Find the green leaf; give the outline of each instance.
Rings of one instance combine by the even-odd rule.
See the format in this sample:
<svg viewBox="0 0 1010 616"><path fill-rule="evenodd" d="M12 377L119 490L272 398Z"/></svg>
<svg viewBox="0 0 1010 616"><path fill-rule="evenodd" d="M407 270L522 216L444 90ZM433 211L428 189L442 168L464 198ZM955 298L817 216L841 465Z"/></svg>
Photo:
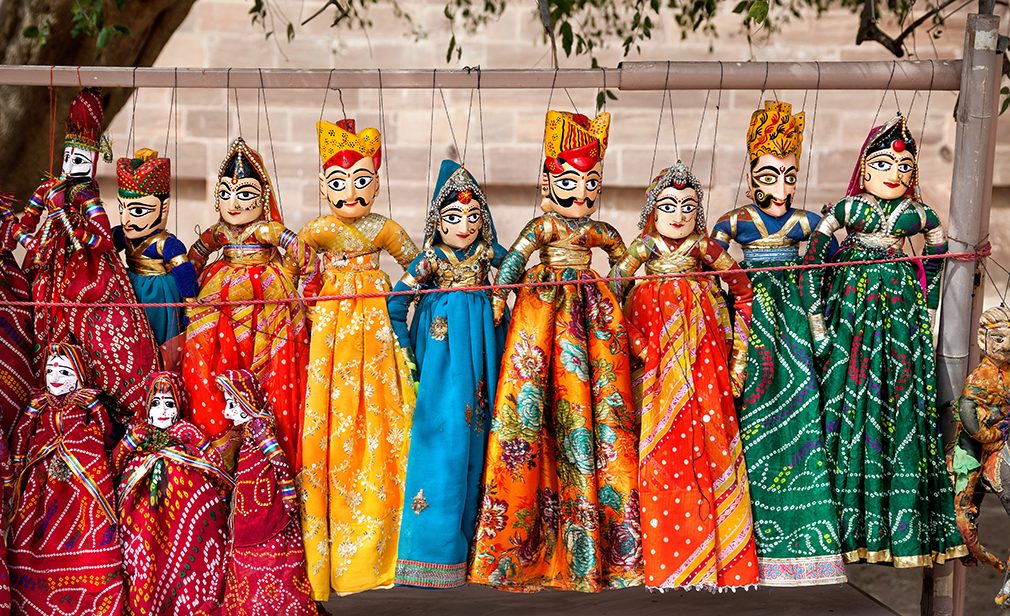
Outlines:
<svg viewBox="0 0 1010 616"><path fill-rule="evenodd" d="M451 62L452 55L456 47L456 42L455 35L452 35L449 42L446 54L446 64Z"/></svg>
<svg viewBox="0 0 1010 616"><path fill-rule="evenodd" d="M999 114L1000 115L1007 111L1008 107L1010 107L1010 97L1006 97L1008 98L1004 98L1003 102L1002 102Z"/></svg>
<svg viewBox="0 0 1010 616"><path fill-rule="evenodd" d="M763 23L768 16L769 8L768 2L765 0L755 0L753 4L750 6L749 15L752 19L758 23Z"/></svg>
<svg viewBox="0 0 1010 616"><path fill-rule="evenodd" d="M1000 90L1000 94L1003 95L1010 95L1010 87L1006 86L1002 86ZM28 36L27 33L26 36Z"/></svg>
<svg viewBox="0 0 1010 616"><path fill-rule="evenodd" d="M612 90L608 89L606 91L605 89L606 96L611 100L615 100L613 101L619 100L617 96Z"/></svg>
<svg viewBox="0 0 1010 616"><path fill-rule="evenodd" d="M131 32L128 27L122 24L114 24L113 29L119 34L126 36L130 36Z"/></svg>
<svg viewBox="0 0 1010 616"><path fill-rule="evenodd" d="M566 56L570 56L572 52L572 48L574 37L572 27L570 22L564 20L559 29L562 41L562 47Z"/></svg>
<svg viewBox="0 0 1010 616"><path fill-rule="evenodd" d="M732 12L735 14L740 14L746 11L750 4L750 0L742 0L733 8Z"/></svg>
<svg viewBox="0 0 1010 616"><path fill-rule="evenodd" d="M606 97L603 91L600 91L596 97L596 113L598 113L603 109L606 99Z"/></svg>
<svg viewBox="0 0 1010 616"><path fill-rule="evenodd" d="M99 32L96 41L96 45L97 49L104 49L108 45L112 29L108 27L103 27Z"/></svg>
<svg viewBox="0 0 1010 616"><path fill-rule="evenodd" d="M40 34L37 26L32 25L27 27L23 30L22 35L27 38L37 38Z"/></svg>
<svg viewBox="0 0 1010 616"><path fill-rule="evenodd" d="M287 38L290 43L295 37L295 31L293 23L288 23L286 31L287 33Z"/></svg>

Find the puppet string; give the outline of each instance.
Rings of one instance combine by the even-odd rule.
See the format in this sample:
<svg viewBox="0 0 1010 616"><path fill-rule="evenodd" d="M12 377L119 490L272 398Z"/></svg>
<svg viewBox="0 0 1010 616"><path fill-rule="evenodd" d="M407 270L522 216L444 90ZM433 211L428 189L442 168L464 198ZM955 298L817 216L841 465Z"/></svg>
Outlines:
<svg viewBox="0 0 1010 616"><path fill-rule="evenodd" d="M127 302L91 302L15 301L0 302L0 305L15 306L90 308L122 307L139 308L170 307L187 307L192 308L324 302L355 299L382 298L401 295L416 295L434 293L476 291L549 287L630 281L657 280L749 274L753 272L814 270L886 263L917 262L933 259L967 261L974 261L990 256L991 246L987 243L972 251L931 255L907 256L885 259L874 259L831 263L803 264L749 268L740 268L712 271L696 271L667 274L615 277L588 277L575 280L548 281L442 288L414 289L399 291L343 294L324 296L237 300L206 302L175 302L153 303Z"/></svg>

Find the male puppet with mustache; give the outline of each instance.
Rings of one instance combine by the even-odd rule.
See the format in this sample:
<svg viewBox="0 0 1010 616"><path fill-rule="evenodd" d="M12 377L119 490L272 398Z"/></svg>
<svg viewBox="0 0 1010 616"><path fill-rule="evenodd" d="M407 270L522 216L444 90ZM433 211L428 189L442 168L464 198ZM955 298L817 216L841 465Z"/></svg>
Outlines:
<svg viewBox="0 0 1010 616"><path fill-rule="evenodd" d="M133 158L119 158L116 164L121 225L112 230L117 249L125 251L129 277L140 303L174 303L193 298L197 295L197 278L194 266L188 261L186 246L167 230L171 172L170 159L158 157L158 152L148 149L141 149L136 152ZM167 364L172 365L178 353L171 350L178 345L168 343L185 331L185 314L182 309L170 307L149 307L144 310L157 340L161 346Z"/></svg>

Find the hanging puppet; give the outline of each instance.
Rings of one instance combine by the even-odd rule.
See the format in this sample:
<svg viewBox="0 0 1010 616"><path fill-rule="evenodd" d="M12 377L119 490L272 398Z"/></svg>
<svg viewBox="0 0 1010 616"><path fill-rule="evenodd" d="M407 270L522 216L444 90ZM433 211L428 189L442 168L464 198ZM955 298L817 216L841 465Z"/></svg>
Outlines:
<svg viewBox="0 0 1010 616"><path fill-rule="evenodd" d="M317 614L315 603L311 600L299 519L299 507L290 465L276 438L276 421L262 389L253 372L243 369L225 371L215 379L226 400L224 414L235 426L227 435L238 443L233 446L226 445L221 449L237 451L236 459L226 465L235 469L235 486L231 500L230 517L231 533L227 558L227 578L223 612L231 616L248 616L279 613L282 605L284 614L291 616L306 616Z"/></svg>
<svg viewBox="0 0 1010 616"><path fill-rule="evenodd" d="M707 276L647 280L633 288L625 308L633 353L641 362L633 374L637 412L640 418L639 467L645 585L659 590L685 588L715 590L753 587L759 580L747 480L733 400L743 386L753 293L746 273L724 275L735 301L734 324L728 341L719 282ZM740 267L719 244L706 237L701 184L682 162L659 173L646 193L646 202L639 225L644 230L612 272L612 277L631 277L643 263L649 275L694 272L704 269L734 270ZM627 284L617 281L614 288L620 298Z"/></svg>
<svg viewBox="0 0 1010 616"><path fill-rule="evenodd" d="M312 340L305 411L301 484L307 495L303 505L303 527L314 600L326 601L331 589L342 595L392 585L394 581L411 419L415 397L408 357L393 333L384 297L318 302L312 309ZM384 249L405 269L418 253L416 247L400 224L370 210L379 191L379 168L381 161L381 133L369 127L356 134L353 119L337 123L319 122L317 128L321 161L320 191L331 212L309 222L299 234L306 244L319 253L323 265L321 295L380 293L391 289L387 275L379 268L379 256Z"/></svg>
<svg viewBox="0 0 1010 616"><path fill-rule="evenodd" d="M15 613L31 616L49 616L53 614L89 614L118 615L124 611L121 551L112 474L106 453L111 445L112 424L96 390L88 388L85 357L81 347L60 343L47 346L44 372L45 390L37 390L15 426L11 441L15 481L13 490L8 559Z"/></svg>
<svg viewBox="0 0 1010 616"><path fill-rule="evenodd" d="M35 191L21 216L16 236L26 250L25 272L32 283L32 299L41 302L100 303L136 303L137 299L113 243L111 228L94 179L100 151L111 162L111 152L107 142L100 143L103 109L97 90L85 89L77 94L70 106L61 176L44 181ZM150 325L142 309L134 307L53 306L35 309L34 329L37 340L34 362L37 377L42 374L50 343L73 342L80 345L87 357L90 373L86 378L114 403L108 408L120 424L126 425L134 415L143 411L144 401L143 381L147 374L157 369L159 358ZM47 214L41 228L36 232L43 211Z"/></svg>
<svg viewBox="0 0 1010 616"><path fill-rule="evenodd" d="M6 376L0 380L0 432L3 436L0 440L6 441L21 410L27 405L35 378L32 369L32 347L34 339L32 325L32 309L27 306L15 306L8 302L26 302L31 300L31 288L23 272L16 262L12 251L16 248L17 219L12 209L13 197L0 193L0 350L0 372Z"/></svg>
<svg viewBox="0 0 1010 616"><path fill-rule="evenodd" d="M170 196L171 165L169 158L159 158L157 151L142 149L136 152L133 158L119 158L116 167L121 225L113 229L113 238L118 250L125 250L129 277L139 301L146 303L177 303L197 296L197 284L195 268L187 259L185 245L166 229ZM166 365L174 365L178 360L182 340L173 340L185 330L183 309L175 307L147 307L145 311L157 341L161 345Z"/></svg>
<svg viewBox="0 0 1010 616"><path fill-rule="evenodd" d="M905 239L922 233L925 240L924 255L946 253L947 244L936 212L919 200L916 145L901 114L871 131L863 146L845 198L829 208L810 239L805 264L874 260L832 269L827 276L822 269L806 270L802 277L802 299L808 312L817 354L826 361L821 377L827 454L840 513L842 553L847 562L886 562L898 567L928 566L968 554L954 520L952 489L944 467L938 424L931 315L938 303L942 260L932 258L921 263L886 261L903 255ZM834 232L843 228L849 233L833 258L829 248Z"/></svg>
<svg viewBox="0 0 1010 616"><path fill-rule="evenodd" d="M118 478L118 509L121 525L127 603L131 614L218 614L222 608L225 574L225 553L227 537L227 500L232 484L231 478L223 471L220 457L203 432L182 417L189 411L180 375L170 372L154 372L147 379L147 412L135 420L127 434L113 450L112 464Z"/></svg>
<svg viewBox="0 0 1010 616"><path fill-rule="evenodd" d="M199 306L191 308L181 375L193 406L193 422L211 436L220 435L229 427L223 415L224 399L212 378L227 369L251 369L262 382L267 401L276 412L278 439L288 459L298 467L305 376L308 357L308 333L301 303L279 301L275 303ZM274 188L260 154L239 138L234 141L219 170L215 194L215 208L221 220L203 232L189 251L189 261L195 265L200 277L199 302L266 300L288 300L297 297L298 279L311 263L311 254L300 239L283 225ZM208 257L220 249L222 256L206 267Z"/></svg>
<svg viewBox="0 0 1010 616"><path fill-rule="evenodd" d="M490 418L490 409L496 389L507 323L495 325L488 292L463 290L420 295L409 334L406 321L411 295L390 296L388 304L391 323L402 347L413 349L419 376L418 398L412 425L406 478L405 507L400 535L396 576L397 584L444 589L465 584L467 555L473 539ZM498 267L506 251L497 241L488 201L474 177L461 165L446 159L442 164L427 215L423 252L415 258L393 291L427 288L449 289L487 284L491 267Z"/></svg>
<svg viewBox="0 0 1010 616"><path fill-rule="evenodd" d="M593 220L602 186L602 171L610 118L606 112L591 121L583 115L551 111L546 116L545 153L541 185L545 214L529 222L499 267L498 284L558 282L557 286L520 288L509 329L494 408L470 580L507 590L533 591L549 587L590 592L642 583L637 472L637 425L632 400L627 334L619 301L605 282L579 284L579 280L599 277L590 267L593 247L607 251L612 266L626 254L619 232L608 224ZM493 298L496 320L504 314L506 290ZM527 259L539 248L540 264L524 272Z"/></svg>
<svg viewBox="0 0 1010 616"><path fill-rule="evenodd" d="M956 522L970 554L964 564L985 563L1002 572L1007 571L1007 563L981 543L978 534L979 509L986 493L994 493L1010 516L1010 447L1007 430L1010 419L1010 388L1010 309L1002 305L982 312L977 333L977 341L982 353L981 362L967 378L960 397L956 402L957 422L955 438L948 447L947 456L948 470L954 478ZM997 604L1006 606L1010 593L1010 582L1005 582L996 599Z"/></svg>
<svg viewBox="0 0 1010 616"><path fill-rule="evenodd" d="M844 583L846 578L840 550L837 516L825 457L819 397L810 330L800 300L795 270L763 271L759 269L750 273L754 296L744 387L739 399L739 423L749 481L761 584L771 586L794 586ZM758 268L797 264L800 243L807 240L821 217L791 205L798 179L804 118L802 113L793 115L789 104L771 100L752 114L747 139L749 162L748 194L753 203L735 209L718 219L711 236L726 249L733 240L743 248L743 267Z"/></svg>

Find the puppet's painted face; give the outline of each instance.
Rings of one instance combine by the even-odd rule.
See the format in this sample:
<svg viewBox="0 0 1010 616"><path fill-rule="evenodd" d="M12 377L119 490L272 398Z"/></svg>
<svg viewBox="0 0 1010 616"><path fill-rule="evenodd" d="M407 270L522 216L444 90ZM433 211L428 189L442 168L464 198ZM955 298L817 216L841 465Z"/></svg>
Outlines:
<svg viewBox="0 0 1010 616"><path fill-rule="evenodd" d="M89 178L93 179L95 174L95 164L97 160L97 152L93 150L88 150L71 146L65 148L62 165L62 173L65 178L73 178L78 179Z"/></svg>
<svg viewBox="0 0 1010 616"><path fill-rule="evenodd" d="M1010 323L1003 323L987 329L984 335L984 339L979 340L980 347L982 348L984 355L997 364L1005 365L1010 364Z"/></svg>
<svg viewBox="0 0 1010 616"><path fill-rule="evenodd" d="M892 148L888 148L870 153L866 156L864 169L863 184L864 191L880 199L888 200L901 198L908 192L912 184L915 167L914 155L906 149L899 152Z"/></svg>
<svg viewBox="0 0 1010 616"><path fill-rule="evenodd" d="M223 413L224 418L232 421L235 426L240 426L250 421L251 417L244 409L241 405L229 391L225 390L223 394L225 401L225 405Z"/></svg>
<svg viewBox="0 0 1010 616"><path fill-rule="evenodd" d="M49 393L58 396L70 393L80 388L79 376L73 364L69 358L59 355L52 355L47 361L45 369L45 376L46 386Z"/></svg>
<svg viewBox="0 0 1010 616"><path fill-rule="evenodd" d="M243 226L259 220L262 216L264 205L264 189L262 184L258 179L251 177L241 178L234 182L231 178L224 177L220 180L216 189L215 197L221 220L234 226Z"/></svg>
<svg viewBox="0 0 1010 616"><path fill-rule="evenodd" d="M379 179L373 159L369 157L362 157L349 168L334 165L324 169L320 176L320 192L329 205L332 213L344 221L352 222L370 213L374 201L379 191Z"/></svg>
<svg viewBox="0 0 1010 616"><path fill-rule="evenodd" d="M786 213L791 205L796 189L798 178L798 171L796 155L790 154L784 157L779 157L769 154L765 154L756 159L751 165L749 187L747 194L760 209L773 216L780 216Z"/></svg>
<svg viewBox="0 0 1010 616"><path fill-rule="evenodd" d="M655 224L657 232L665 238L677 240L685 238L695 231L700 204L696 189L689 187L681 189L669 187L661 191L655 203Z"/></svg>
<svg viewBox="0 0 1010 616"><path fill-rule="evenodd" d="M603 162L601 161L584 173L568 163L563 163L561 172L556 174L548 171L543 172L541 180L541 194L553 202L552 211L567 218L581 218L589 216L596 211L600 194L602 190L602 174Z"/></svg>
<svg viewBox="0 0 1010 616"><path fill-rule="evenodd" d="M150 406L148 410L148 420L150 424L159 429L166 429L174 425L179 418L179 411L176 399L171 393L159 393L152 397Z"/></svg>
<svg viewBox="0 0 1010 616"><path fill-rule="evenodd" d="M165 228L167 221L164 215L168 205L168 199L163 200L154 194L140 197L119 197L119 206L120 218L124 233L129 239L141 239Z"/></svg>
<svg viewBox="0 0 1010 616"><path fill-rule="evenodd" d="M443 243L453 248L460 249L469 248L478 237L483 223L482 209L479 202L464 193L460 195L459 199L443 206L440 211L439 230Z"/></svg>

